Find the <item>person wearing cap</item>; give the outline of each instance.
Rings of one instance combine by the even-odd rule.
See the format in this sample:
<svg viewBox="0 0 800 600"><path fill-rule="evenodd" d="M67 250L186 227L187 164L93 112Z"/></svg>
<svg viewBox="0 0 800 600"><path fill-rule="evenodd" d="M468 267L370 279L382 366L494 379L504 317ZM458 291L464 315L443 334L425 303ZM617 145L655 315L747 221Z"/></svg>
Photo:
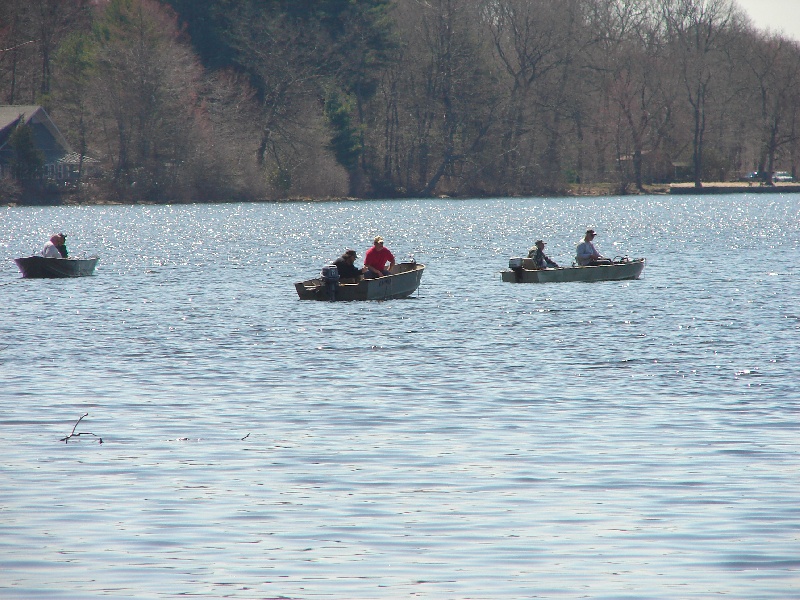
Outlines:
<svg viewBox="0 0 800 600"><path fill-rule="evenodd" d="M364 263L365 269L364 278L375 278L390 275L392 267L395 265L395 258L389 249L384 246L384 239L380 236L376 236L373 245L365 252ZM387 261L390 265L386 268Z"/></svg>
<svg viewBox="0 0 800 600"><path fill-rule="evenodd" d="M337 268L340 278L340 283L357 283L361 278L363 270L355 267L354 263L357 257L356 251L352 249L348 249L337 259L333 263Z"/></svg>
<svg viewBox="0 0 800 600"><path fill-rule="evenodd" d="M42 256L46 258L67 258L68 254L65 242L66 236L62 233L58 233L51 236L50 240L46 242L41 253Z"/></svg>
<svg viewBox="0 0 800 600"><path fill-rule="evenodd" d="M576 262L581 266L594 266L612 263L609 259L603 257L596 249L592 241L596 236L594 229L588 229L582 242L577 246L576 257Z"/></svg>
<svg viewBox="0 0 800 600"><path fill-rule="evenodd" d="M544 252L545 243L542 239L535 242L535 247L531 248L527 257L533 259L534 263L536 269L554 268L558 268L558 264L548 257Z"/></svg>

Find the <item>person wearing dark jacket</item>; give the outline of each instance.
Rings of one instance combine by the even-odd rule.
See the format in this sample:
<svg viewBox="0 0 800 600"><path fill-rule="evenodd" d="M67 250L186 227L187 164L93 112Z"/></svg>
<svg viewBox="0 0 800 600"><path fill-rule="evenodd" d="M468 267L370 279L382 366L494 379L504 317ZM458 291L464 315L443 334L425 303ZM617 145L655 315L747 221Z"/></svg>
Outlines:
<svg viewBox="0 0 800 600"><path fill-rule="evenodd" d="M355 283L359 281L362 275L362 270L355 266L354 263L357 257L356 251L348 248L342 256L335 260L333 264L336 266L342 283Z"/></svg>

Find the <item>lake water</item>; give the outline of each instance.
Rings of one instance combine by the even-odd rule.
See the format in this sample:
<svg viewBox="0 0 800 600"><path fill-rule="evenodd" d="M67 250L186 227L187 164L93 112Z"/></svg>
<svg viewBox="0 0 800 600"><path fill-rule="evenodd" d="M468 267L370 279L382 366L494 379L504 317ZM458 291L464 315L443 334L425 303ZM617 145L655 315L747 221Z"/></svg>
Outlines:
<svg viewBox="0 0 800 600"><path fill-rule="evenodd" d="M173 206L0 208L0 428L0 597L17 599L162 598L401 598L788 599L800 594L800 205L796 195L456 200ZM365 303L298 301L293 282L311 277L349 246L362 253L379 233L400 260L412 255L427 266L417 295L405 300ZM541 236L554 260L568 264L587 225L597 229L600 252L649 259L642 280L626 282L528 285L501 283L499 272ZM99 254L95 277L69 280L23 280L10 258L37 252L51 233L65 230L71 254Z"/></svg>

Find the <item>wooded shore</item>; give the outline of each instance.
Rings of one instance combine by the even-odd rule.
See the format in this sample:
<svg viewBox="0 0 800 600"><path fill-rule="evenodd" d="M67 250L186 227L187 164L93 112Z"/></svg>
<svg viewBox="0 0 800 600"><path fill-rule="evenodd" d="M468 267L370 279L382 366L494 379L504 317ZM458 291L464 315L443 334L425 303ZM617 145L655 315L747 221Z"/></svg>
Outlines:
<svg viewBox="0 0 800 600"><path fill-rule="evenodd" d="M513 197L685 192L682 186L647 185L670 180L726 181L753 172L800 172L800 44L784 36L754 28L735 0L362 0L356 1L70 0L49 11L41 1L7 0L0 7L0 76L0 105L41 105L80 160L80 170L90 163L111 190L98 193L121 203L216 202L308 198ZM0 162L22 182L47 166L26 127L17 127L13 148ZM721 187L711 183L690 193L710 193ZM767 193L755 186L739 186L740 192ZM103 203L84 194L80 203Z"/></svg>

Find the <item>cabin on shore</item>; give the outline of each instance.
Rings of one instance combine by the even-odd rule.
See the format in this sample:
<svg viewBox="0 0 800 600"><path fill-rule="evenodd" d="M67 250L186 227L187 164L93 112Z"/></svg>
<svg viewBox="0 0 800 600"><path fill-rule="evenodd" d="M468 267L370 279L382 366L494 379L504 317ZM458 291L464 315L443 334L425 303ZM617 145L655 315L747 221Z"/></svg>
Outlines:
<svg viewBox="0 0 800 600"><path fill-rule="evenodd" d="M47 185L60 189L74 187L82 177L96 175L99 169L99 161L73 151L67 141L41 105L0 105L0 178L24 179L43 185ZM14 131L21 126L29 127L33 144L41 163L34 173L19 174L19 158L12 142Z"/></svg>

